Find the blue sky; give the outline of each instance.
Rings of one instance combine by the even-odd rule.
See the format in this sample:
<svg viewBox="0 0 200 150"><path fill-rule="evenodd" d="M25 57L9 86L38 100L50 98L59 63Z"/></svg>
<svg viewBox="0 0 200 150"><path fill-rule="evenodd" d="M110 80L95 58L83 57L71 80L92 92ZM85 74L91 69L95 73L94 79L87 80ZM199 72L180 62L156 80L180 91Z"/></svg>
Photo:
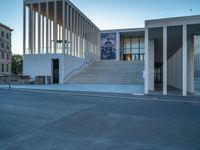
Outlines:
<svg viewBox="0 0 200 150"><path fill-rule="evenodd" d="M110 29L125 28L144 27L144 20L150 19L161 18L173 17L178 16L195 15L200 14L200 0L71 0L77 7L101 29ZM0 22L5 24L9 26L14 29L12 40L12 49L13 53L22 54L22 48L23 40L22 42L23 30L23 9L22 11L23 0L1 0L0 9ZM192 11L189 10L192 9Z"/></svg>

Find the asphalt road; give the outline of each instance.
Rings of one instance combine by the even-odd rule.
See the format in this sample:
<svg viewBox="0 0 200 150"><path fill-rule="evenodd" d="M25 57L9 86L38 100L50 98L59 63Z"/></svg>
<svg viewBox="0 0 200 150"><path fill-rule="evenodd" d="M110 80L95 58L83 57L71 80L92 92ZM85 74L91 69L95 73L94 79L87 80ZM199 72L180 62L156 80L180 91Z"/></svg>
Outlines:
<svg viewBox="0 0 200 150"><path fill-rule="evenodd" d="M194 98L168 97L157 97L123 95L119 94L113 95L109 93L107 98L105 93L82 93L79 95L75 93L57 92L48 92L44 91L40 92L11 90L0 89L0 150L200 150L200 102L198 102L198 97ZM121 96L124 98L119 98Z"/></svg>

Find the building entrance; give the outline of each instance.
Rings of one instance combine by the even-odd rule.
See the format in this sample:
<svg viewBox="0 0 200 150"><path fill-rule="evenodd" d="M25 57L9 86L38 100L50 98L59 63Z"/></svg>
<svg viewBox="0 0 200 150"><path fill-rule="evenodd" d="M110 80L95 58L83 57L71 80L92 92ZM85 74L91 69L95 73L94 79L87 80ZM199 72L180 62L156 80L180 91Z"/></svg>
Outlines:
<svg viewBox="0 0 200 150"><path fill-rule="evenodd" d="M58 84L59 82L59 59L53 59L52 62L52 68L53 72L52 70L53 78L53 82L54 84Z"/></svg>

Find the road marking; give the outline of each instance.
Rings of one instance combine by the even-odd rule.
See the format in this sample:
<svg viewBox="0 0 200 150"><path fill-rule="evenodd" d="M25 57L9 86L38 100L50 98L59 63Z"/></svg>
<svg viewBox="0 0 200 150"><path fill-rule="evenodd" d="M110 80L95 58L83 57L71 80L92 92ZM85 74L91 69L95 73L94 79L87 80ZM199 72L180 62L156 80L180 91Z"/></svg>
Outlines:
<svg viewBox="0 0 200 150"><path fill-rule="evenodd" d="M138 101L159 102L166 102L183 103L189 103L200 104L200 101L194 100L189 101L185 100L176 100L160 99L155 97L149 98L142 98L136 97L138 98L130 97L119 96L107 95L90 94L78 93L72 93L67 91L57 92L59 91L54 91L40 90L39 92L39 89L27 89L19 88L21 89L17 88L19 89L15 88L13 88L9 90L21 91L30 92L41 93L54 94L58 94L74 96L85 96L90 97L107 98L121 99L132 100ZM7 89L9 88L4 88ZM64 93L65 92L67 93Z"/></svg>

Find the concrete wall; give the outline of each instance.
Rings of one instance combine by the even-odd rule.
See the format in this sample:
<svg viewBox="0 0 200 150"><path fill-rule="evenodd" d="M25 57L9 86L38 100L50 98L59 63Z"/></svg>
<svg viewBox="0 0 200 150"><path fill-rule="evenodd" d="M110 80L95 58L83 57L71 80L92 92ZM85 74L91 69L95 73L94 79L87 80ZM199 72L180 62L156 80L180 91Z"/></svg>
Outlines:
<svg viewBox="0 0 200 150"><path fill-rule="evenodd" d="M77 69L83 65L87 60L85 59L83 59L71 56L65 55L64 58L64 76L63 74L64 77L68 75L69 73L75 69Z"/></svg>
<svg viewBox="0 0 200 150"><path fill-rule="evenodd" d="M167 70L168 74L168 85L179 89L182 89L182 48L181 48L169 59L168 60L168 66Z"/></svg>
<svg viewBox="0 0 200 150"><path fill-rule="evenodd" d="M77 69L87 60L71 56L60 54L48 54L42 55L42 54L40 55L26 55L24 56L23 71L23 75L28 75L32 77L39 76L52 76L52 59L59 59L60 70L59 75L59 79L60 79L59 83L61 83L62 85L64 77L70 73L73 69Z"/></svg>

